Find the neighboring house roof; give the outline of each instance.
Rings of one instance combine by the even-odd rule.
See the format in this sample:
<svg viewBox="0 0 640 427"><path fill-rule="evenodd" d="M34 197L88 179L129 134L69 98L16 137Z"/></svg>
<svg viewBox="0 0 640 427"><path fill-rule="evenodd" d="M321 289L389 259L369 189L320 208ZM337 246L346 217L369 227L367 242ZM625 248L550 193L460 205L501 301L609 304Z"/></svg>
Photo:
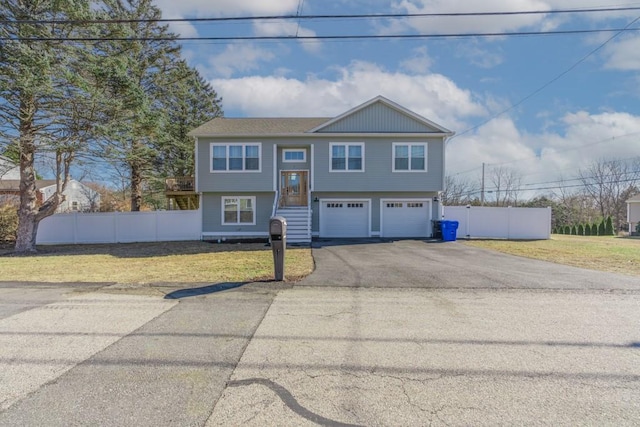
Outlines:
<svg viewBox="0 0 640 427"><path fill-rule="evenodd" d="M627 203L640 203L640 194L636 195L627 200Z"/></svg>
<svg viewBox="0 0 640 427"><path fill-rule="evenodd" d="M190 136L198 137L217 136L279 136L294 135L358 133L394 133L394 130L389 130L388 124L381 117L384 111L392 111L394 117L399 119L398 133L431 134L441 136L453 136L453 132L381 96L378 96L334 118L216 118L202 125L189 133Z"/></svg>
<svg viewBox="0 0 640 427"><path fill-rule="evenodd" d="M10 179L5 180L0 180L0 191L14 191L19 192L20 188L20 180ZM36 180L36 189L40 190L46 187L57 184L55 180Z"/></svg>

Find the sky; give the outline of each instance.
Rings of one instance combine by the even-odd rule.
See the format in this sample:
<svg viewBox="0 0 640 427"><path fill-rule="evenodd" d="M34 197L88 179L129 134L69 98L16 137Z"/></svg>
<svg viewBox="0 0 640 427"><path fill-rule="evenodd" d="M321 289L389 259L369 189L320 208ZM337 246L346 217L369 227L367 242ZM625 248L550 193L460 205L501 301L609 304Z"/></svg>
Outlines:
<svg viewBox="0 0 640 427"><path fill-rule="evenodd" d="M221 36L306 36L307 40L183 41L183 54L222 97L226 117L261 117L336 116L380 94L456 133L447 143L447 175L479 182L483 162L487 172L498 167L514 168L522 177L522 188L534 189L548 187L551 180L576 178L580 170L597 160L631 160L640 157L640 30L640 9L591 13L556 13L451 17L367 18L231 21L172 23L170 28L182 37ZM401 14L471 12L556 11L570 9L640 7L640 2L623 3L616 0L305 0L155 0L166 18L206 18L299 15ZM451 34L625 29L621 32L596 32L553 35L343 40L320 40L312 37L331 35L386 35Z"/></svg>

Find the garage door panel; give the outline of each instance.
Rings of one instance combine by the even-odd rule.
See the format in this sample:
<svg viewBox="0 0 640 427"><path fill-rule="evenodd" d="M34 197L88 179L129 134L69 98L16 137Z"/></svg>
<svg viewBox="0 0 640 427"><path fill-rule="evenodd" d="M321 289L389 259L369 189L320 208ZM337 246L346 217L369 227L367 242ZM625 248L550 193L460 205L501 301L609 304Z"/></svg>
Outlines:
<svg viewBox="0 0 640 427"><path fill-rule="evenodd" d="M431 234L431 202L427 200L384 200L381 202L382 234L383 237L429 237Z"/></svg>
<svg viewBox="0 0 640 427"><path fill-rule="evenodd" d="M338 201L323 201L321 205L320 218L320 237L369 237L369 201L362 201L340 200Z"/></svg>

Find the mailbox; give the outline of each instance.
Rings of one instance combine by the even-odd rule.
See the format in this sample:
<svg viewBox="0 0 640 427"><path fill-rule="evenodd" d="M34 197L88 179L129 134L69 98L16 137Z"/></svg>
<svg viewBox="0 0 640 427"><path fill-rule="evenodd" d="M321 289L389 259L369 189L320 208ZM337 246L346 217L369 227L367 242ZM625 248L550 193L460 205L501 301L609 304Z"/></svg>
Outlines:
<svg viewBox="0 0 640 427"><path fill-rule="evenodd" d="M284 262L286 246L286 232L287 226L286 219L280 216L276 216L269 219L269 232L274 261L274 266L275 280L280 281L284 281Z"/></svg>

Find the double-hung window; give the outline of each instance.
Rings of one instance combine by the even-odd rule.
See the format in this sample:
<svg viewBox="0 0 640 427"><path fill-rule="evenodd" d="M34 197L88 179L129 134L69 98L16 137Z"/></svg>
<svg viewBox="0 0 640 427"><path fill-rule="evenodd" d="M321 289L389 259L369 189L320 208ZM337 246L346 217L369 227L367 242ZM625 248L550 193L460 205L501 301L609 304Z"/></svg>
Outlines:
<svg viewBox="0 0 640 427"><path fill-rule="evenodd" d="M393 172L427 172L427 143L393 143Z"/></svg>
<svg viewBox="0 0 640 427"><path fill-rule="evenodd" d="M364 143L330 143L330 171L355 172L364 172Z"/></svg>
<svg viewBox="0 0 640 427"><path fill-rule="evenodd" d="M211 143L211 172L235 172L237 171L260 172L261 168L261 143L229 144Z"/></svg>
<svg viewBox="0 0 640 427"><path fill-rule="evenodd" d="M239 197L222 196L222 225L255 225L255 197L251 196Z"/></svg>

